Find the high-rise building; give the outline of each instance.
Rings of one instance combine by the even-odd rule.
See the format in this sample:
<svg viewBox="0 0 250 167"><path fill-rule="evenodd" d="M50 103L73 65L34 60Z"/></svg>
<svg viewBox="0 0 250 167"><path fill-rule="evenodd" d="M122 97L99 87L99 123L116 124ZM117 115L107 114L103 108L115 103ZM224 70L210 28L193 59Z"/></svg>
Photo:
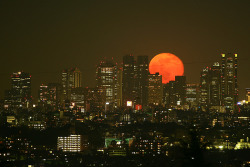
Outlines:
<svg viewBox="0 0 250 167"><path fill-rule="evenodd" d="M189 108L194 108L192 107L198 106L198 92L199 84L187 84L186 89L186 101L189 106Z"/></svg>
<svg viewBox="0 0 250 167"><path fill-rule="evenodd" d="M169 83L165 84L164 83L163 90L163 100L166 107L170 108L177 105L176 102L176 96L175 85L175 81L169 81Z"/></svg>
<svg viewBox="0 0 250 167"><path fill-rule="evenodd" d="M232 111L236 110L238 98L238 73L237 75L238 65L237 54L231 55L233 54L227 54L229 55L223 54L221 54L222 61L221 68L221 90L222 100L222 104L226 109L228 111Z"/></svg>
<svg viewBox="0 0 250 167"><path fill-rule="evenodd" d="M41 85L39 91L39 105L45 107L51 107L53 109L58 109L62 103L61 95L62 93L62 89L60 84L58 83L50 83L46 85L44 84Z"/></svg>
<svg viewBox="0 0 250 167"><path fill-rule="evenodd" d="M184 105L186 102L186 76L175 76L175 91L177 103L179 105Z"/></svg>
<svg viewBox="0 0 250 167"><path fill-rule="evenodd" d="M123 57L123 65L122 82L122 95L123 105L126 106L127 101L135 101L135 67L135 63L134 56L132 55L127 55Z"/></svg>
<svg viewBox="0 0 250 167"><path fill-rule="evenodd" d="M209 68L207 67L205 68L203 68L203 69L200 76L200 90L199 101L200 107L201 105L204 109L207 108L208 108L209 102L209 91L210 93L209 88Z"/></svg>
<svg viewBox="0 0 250 167"><path fill-rule="evenodd" d="M13 107L23 107L27 108L30 106L31 106L32 99L31 94L31 76L29 73L21 72L14 72L11 76L11 90L9 91L11 94L11 102Z"/></svg>
<svg viewBox="0 0 250 167"><path fill-rule="evenodd" d="M159 73L158 73L154 74L149 74L148 77L148 104L151 105L160 105L162 104L163 94L162 76L163 75L159 75Z"/></svg>
<svg viewBox="0 0 250 167"><path fill-rule="evenodd" d="M209 103L210 106L220 106L221 104L221 67L218 62L215 62L209 71Z"/></svg>
<svg viewBox="0 0 250 167"><path fill-rule="evenodd" d="M136 103L142 105L142 106L146 106L147 105L148 91L148 77L149 73L148 60L148 56L138 56L137 59L135 71L135 93L137 94L136 97Z"/></svg>
<svg viewBox="0 0 250 167"><path fill-rule="evenodd" d="M113 107L117 107L117 66L111 61L101 61L99 65L97 66L96 73L97 86L99 90L101 90L105 92L105 99L101 100L106 104L103 105L108 105L112 108Z"/></svg>
<svg viewBox="0 0 250 167"><path fill-rule="evenodd" d="M123 74L122 68L117 68L117 95L116 99L117 103L117 107L121 107L122 105L122 72Z"/></svg>
<svg viewBox="0 0 250 167"><path fill-rule="evenodd" d="M39 98L38 101L39 105L43 107L47 105L47 103L49 95L47 94L49 94L48 87L48 86L43 84L41 85L40 86L38 94Z"/></svg>
<svg viewBox="0 0 250 167"><path fill-rule="evenodd" d="M146 106L148 101L148 77L149 73L148 64L148 56L138 56L136 62L133 55L127 55L123 57L123 62L122 83L122 97L123 105L126 106L127 101L131 101L135 105L139 105Z"/></svg>
<svg viewBox="0 0 250 167"><path fill-rule="evenodd" d="M178 106L182 106L186 104L186 77L184 76L175 76L175 81L171 81L168 83L164 85L164 92L163 90L164 98L163 96L164 103L166 106L167 107L174 107L178 105Z"/></svg>
<svg viewBox="0 0 250 167"><path fill-rule="evenodd" d="M73 68L69 69L63 70L62 75L62 90L63 100L70 100L71 94L71 89L74 88L82 87L82 75L80 70L78 69L80 68Z"/></svg>

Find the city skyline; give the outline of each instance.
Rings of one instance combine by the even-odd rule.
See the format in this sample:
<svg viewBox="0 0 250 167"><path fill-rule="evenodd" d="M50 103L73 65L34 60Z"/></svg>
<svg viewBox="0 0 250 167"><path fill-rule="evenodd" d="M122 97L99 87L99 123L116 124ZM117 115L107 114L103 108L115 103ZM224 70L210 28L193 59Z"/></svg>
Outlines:
<svg viewBox="0 0 250 167"><path fill-rule="evenodd" d="M41 166L49 167L88 166L119 167L158 166L162 167L177 166L216 166L249 166L250 162L250 68L250 44L249 0L222 0L216 1L188 0L78 0L74 1L64 0L37 0L33 1L11 0L0 0L0 63L0 166L26 166L30 167Z"/></svg>
<svg viewBox="0 0 250 167"><path fill-rule="evenodd" d="M215 62L220 60L220 53L237 53L239 56L239 62L240 66L238 71L240 98L243 98L245 89L250 81L248 74L249 55L248 44L250 41L248 30L250 25L247 21L249 14L248 6L250 2L246 1L237 2L231 1L209 2L199 2L194 0L189 2L184 1L177 2L161 1L157 2L143 1L143 3L126 1L126 3L118 2L109 3L101 2L80 2L72 3L64 1L47 3L37 2L30 3L26 2L1 2L1 18L3 21L3 25L0 29L2 38L0 47L1 61L5 63L0 67L2 80L1 84L0 97L3 97L3 91L9 88L9 78L12 72L21 70L29 72L33 77L33 93L42 82L56 82L60 80L59 75L61 70L76 66L80 68L83 73L83 86L90 86L95 84L95 72L96 64L104 57L110 58L114 57L115 62L121 62L124 55L132 53L136 56L143 55L148 55L150 60L154 56L160 53L167 52L175 54L183 61L185 68L185 75L188 83L199 83L199 75L200 71L203 67L210 66Z"/></svg>
<svg viewBox="0 0 250 167"><path fill-rule="evenodd" d="M55 77L58 78L51 81L43 80L45 81L40 81L41 84L39 85L38 86L36 82L34 85L32 80L32 87L31 85L32 91L31 89L31 94L34 100L37 101L38 98L37 93L39 89L40 86L44 84L57 83L64 85L62 79L65 78L64 75L71 75L73 74L68 74L65 72L72 72L77 69L78 73L81 73L81 79L79 80L79 84L82 84L77 87L91 87L93 88L97 86L98 88L98 80L95 79L95 81L93 85L89 85L83 84L81 83L84 83L84 77L83 79L82 74L83 72L83 76L90 71L82 72L81 68L77 67L72 67L67 69L62 69L61 71L56 73L57 76ZM118 68L122 70L124 68L122 63L119 64L113 60L113 58L109 60L106 58L100 59L100 62L96 65L96 69L94 70L97 70L99 65L106 62L106 61L110 63L116 64L116 68ZM208 67L212 68L217 65L222 65L221 59L220 61L213 62L212 64L208 65L201 69L199 70L201 71L205 69L208 69ZM247 86L246 88L242 88L239 92L239 99L237 100L244 100L245 98L245 89L248 88ZM185 72L184 75L187 79L187 84L199 84L200 81L197 82L188 82L188 80L189 76L185 75ZM136 58L137 56L130 54L131 57L134 57L132 61L135 63L136 63ZM20 70L16 72L27 72L28 71L24 71ZM98 73L94 74L94 75L96 79L97 74ZM224 53L220 55L220 57L226 54L224 54ZM200 76L198 76L196 77L200 80ZM3 89L2 91L5 91L9 89L7 89ZM234 55L230 53L228 54L225 55ZM0 96L4 97L4 93ZM10 76L14 74L15 72L13 72ZM143 57L141 55L137 57ZM10 84L7 88L11 86ZM147 64L149 64L150 60L149 61ZM45 73L49 73L51 72L47 72ZM9 76L9 80L11 80L10 78ZM126 57L126 56L127 55L123 56ZM73 81L72 79L71 83ZM147 69L148 71L148 66Z"/></svg>
<svg viewBox="0 0 250 167"><path fill-rule="evenodd" d="M96 85L91 87L82 87L82 72L78 67L61 70L61 82L42 84L39 86L38 99L31 96L31 75L26 72L14 72L11 76L12 83L11 89L5 90L5 96L2 102L6 108L20 107L29 108L37 105L45 108L62 109L67 110L76 107L88 111L96 108L105 111L112 110L122 107L128 106L128 104L132 107L146 109L147 107L160 106L169 108L187 110L192 109L205 111L214 110L221 112L236 112L239 108L238 102L242 103L247 98L239 99L238 86L238 54L221 54L221 62L216 62L211 66L203 68L200 74L200 83L187 83L186 76L182 75L175 75L175 79L171 80L167 83L163 82L163 75L171 73L171 69L166 71L149 71L151 62L148 62L148 56L139 56L127 55L123 56L123 62L120 66L112 60L103 59L96 67ZM161 62L154 64L154 67L163 65ZM163 54L162 60L165 56L168 57L168 54Z"/></svg>

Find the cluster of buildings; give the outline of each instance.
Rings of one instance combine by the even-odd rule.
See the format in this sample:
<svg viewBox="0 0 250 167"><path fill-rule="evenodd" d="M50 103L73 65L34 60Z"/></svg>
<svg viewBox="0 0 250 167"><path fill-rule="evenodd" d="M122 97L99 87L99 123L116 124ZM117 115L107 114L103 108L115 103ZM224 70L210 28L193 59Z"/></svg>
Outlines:
<svg viewBox="0 0 250 167"><path fill-rule="evenodd" d="M186 76L176 76L175 81L171 81L166 84L162 84L162 77L159 73L153 74L149 74L149 65L148 56L139 56L127 55L123 57L123 62L121 66L111 60L102 60L96 67L96 86L90 88L82 86L82 73L79 68L66 69L61 72L61 81L58 83L41 84L39 91L38 104L32 102L31 89L31 77L28 73L22 72L16 72L11 75L11 89L5 92L4 107L9 109L20 107L28 108L37 105L44 108L54 110L68 110L75 109L83 112L88 111L110 111L121 108L128 107L138 110L146 110L151 107L160 106L169 108L187 110L185 109L203 110L201 111L214 110L219 112L236 111L239 109L238 105L238 67L237 54L221 54L221 63L215 62L212 66L202 69L199 84L189 83L186 82ZM250 89L246 89L248 93Z"/></svg>

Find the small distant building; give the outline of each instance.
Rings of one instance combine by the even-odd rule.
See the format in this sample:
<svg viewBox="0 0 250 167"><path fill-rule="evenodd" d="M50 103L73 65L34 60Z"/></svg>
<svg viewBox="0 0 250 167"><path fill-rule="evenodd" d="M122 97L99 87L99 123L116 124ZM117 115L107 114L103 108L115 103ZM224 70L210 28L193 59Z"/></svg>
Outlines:
<svg viewBox="0 0 250 167"><path fill-rule="evenodd" d="M7 123L12 124L12 125L16 124L16 120L15 116L7 116Z"/></svg>
<svg viewBox="0 0 250 167"><path fill-rule="evenodd" d="M44 130L45 128L45 123L44 123L41 121L30 121L28 125L30 129L31 128L39 130Z"/></svg>
<svg viewBox="0 0 250 167"><path fill-rule="evenodd" d="M131 153L135 155L152 155L154 156L164 154L163 145L163 143L161 139L150 137L139 137L135 139L132 145L131 151L132 151Z"/></svg>
<svg viewBox="0 0 250 167"><path fill-rule="evenodd" d="M64 152L80 152L87 148L88 146L88 141L87 137L83 137L82 135L71 135L67 137L58 137L57 144L57 148L58 150L62 150Z"/></svg>
<svg viewBox="0 0 250 167"><path fill-rule="evenodd" d="M240 139L240 142L237 142L237 143L234 149L236 150L241 149L250 149L250 143L248 137L246 142L245 140L244 142L244 139Z"/></svg>

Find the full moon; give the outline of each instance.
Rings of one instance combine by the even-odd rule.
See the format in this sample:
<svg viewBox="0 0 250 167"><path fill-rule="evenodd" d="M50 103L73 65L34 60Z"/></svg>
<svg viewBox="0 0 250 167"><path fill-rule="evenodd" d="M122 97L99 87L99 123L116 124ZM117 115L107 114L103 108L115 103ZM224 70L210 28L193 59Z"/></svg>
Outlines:
<svg viewBox="0 0 250 167"><path fill-rule="evenodd" d="M167 84L165 83L169 83L169 81L173 81L175 80L175 76L182 76L184 73L184 66L182 62L178 57L173 54L169 53L163 53L156 55L150 62L149 66L149 70L150 74L154 74L158 72L161 76L162 74L162 83Z"/></svg>

